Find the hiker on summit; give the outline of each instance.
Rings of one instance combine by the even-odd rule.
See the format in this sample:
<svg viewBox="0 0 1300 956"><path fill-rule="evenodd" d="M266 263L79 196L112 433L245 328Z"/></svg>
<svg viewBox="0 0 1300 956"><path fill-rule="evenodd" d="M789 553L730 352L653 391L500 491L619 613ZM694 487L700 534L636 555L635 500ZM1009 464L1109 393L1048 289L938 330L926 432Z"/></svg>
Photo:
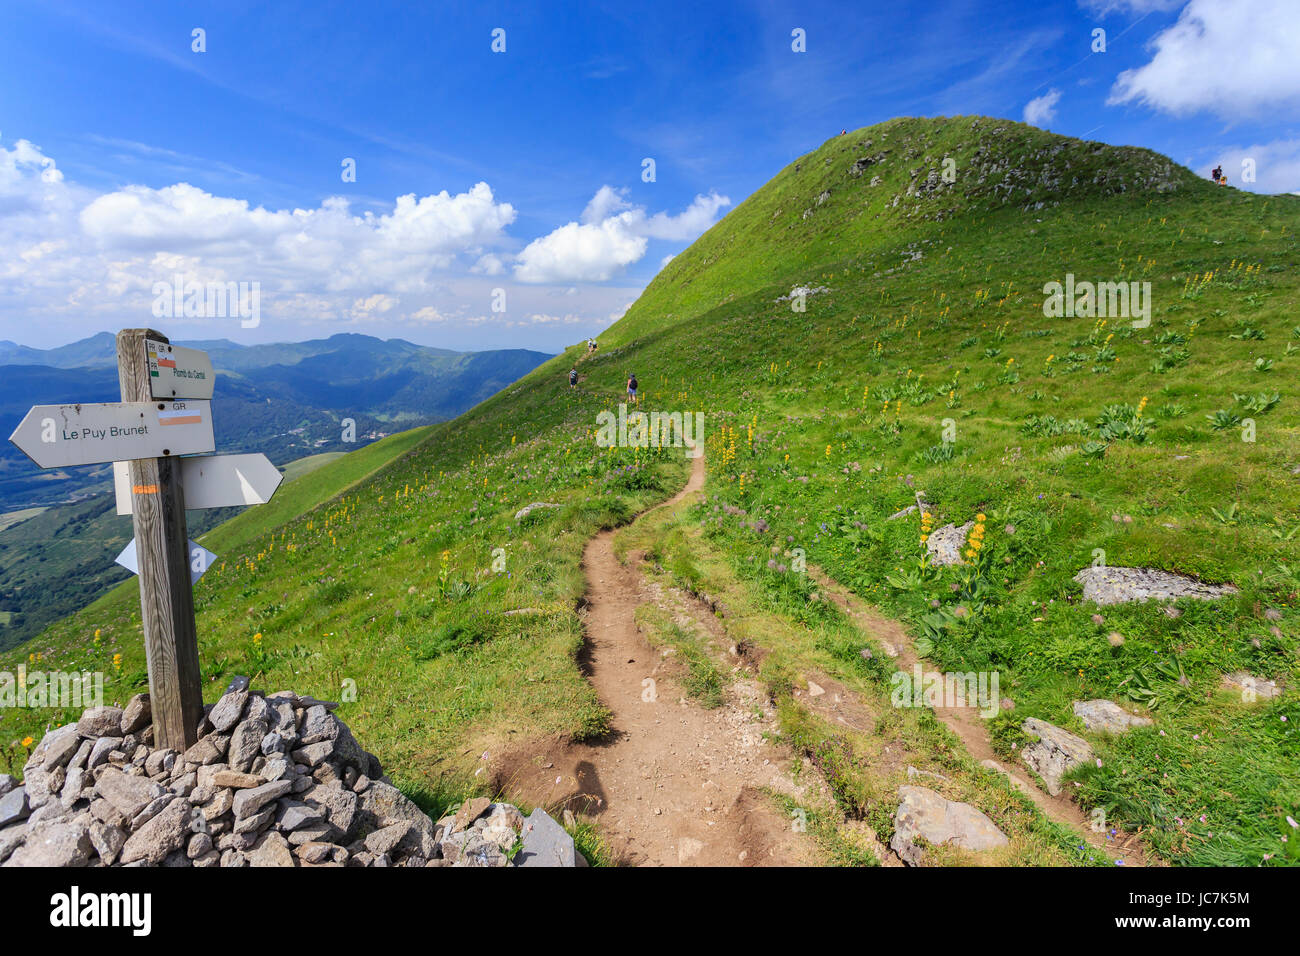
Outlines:
<svg viewBox="0 0 1300 956"><path fill-rule="evenodd" d="M1221 166L1216 166L1211 173L1213 181L1217 184L1223 184L1226 180L1223 174Z"/></svg>
<svg viewBox="0 0 1300 956"><path fill-rule="evenodd" d="M633 404L637 402L637 393L638 383L634 372L629 377L627 384L627 392L630 400Z"/></svg>
<svg viewBox="0 0 1300 956"><path fill-rule="evenodd" d="M569 380L570 388L572 389L576 388L578 381L578 375L576 368L572 368L569 374Z"/></svg>

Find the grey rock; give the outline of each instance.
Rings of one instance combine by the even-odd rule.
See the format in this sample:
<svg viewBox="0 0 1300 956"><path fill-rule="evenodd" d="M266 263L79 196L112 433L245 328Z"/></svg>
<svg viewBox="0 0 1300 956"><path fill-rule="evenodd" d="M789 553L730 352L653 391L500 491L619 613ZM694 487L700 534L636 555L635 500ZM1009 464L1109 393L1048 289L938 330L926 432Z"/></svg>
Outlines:
<svg viewBox="0 0 1300 956"><path fill-rule="evenodd" d="M213 736L206 736L198 739L195 744L186 750L182 758L187 763L199 765L208 765L221 762L223 758L223 752Z"/></svg>
<svg viewBox="0 0 1300 956"><path fill-rule="evenodd" d="M1225 675L1220 683L1223 689L1229 690L1239 693L1243 702L1250 703L1260 700L1269 700L1281 695L1284 688L1275 681L1256 676L1244 671L1237 671Z"/></svg>
<svg viewBox="0 0 1300 956"><path fill-rule="evenodd" d="M88 769L93 769L107 762L110 753L118 749L123 742L123 737L100 737L93 744L87 762Z"/></svg>
<svg viewBox="0 0 1300 956"><path fill-rule="evenodd" d="M236 689L232 688L221 697L208 714L208 720L216 731L224 733L234 727L240 721L249 696L247 690Z"/></svg>
<svg viewBox="0 0 1300 956"><path fill-rule="evenodd" d="M514 861L516 866L527 867L575 867L576 863L573 838L541 808L535 808L525 822L522 831L522 848Z"/></svg>
<svg viewBox="0 0 1300 956"><path fill-rule="evenodd" d="M105 799L128 819L132 819L159 795L154 792L154 786L146 778L130 776L115 768L108 767L99 775L94 791L96 795Z"/></svg>
<svg viewBox="0 0 1300 956"><path fill-rule="evenodd" d="M96 820L88 825L88 836L93 846L102 863L107 866L114 863L125 844L127 838L125 832L119 827Z"/></svg>
<svg viewBox="0 0 1300 956"><path fill-rule="evenodd" d="M135 734L151 724L152 718L150 698L147 693L134 695L123 710L119 726L119 732L123 735Z"/></svg>
<svg viewBox="0 0 1300 956"><path fill-rule="evenodd" d="M238 791L235 795L233 802L233 811L237 820L250 816L259 812L264 805L284 795L289 792L291 785L289 781L282 780L268 783L258 787Z"/></svg>
<svg viewBox="0 0 1300 956"><path fill-rule="evenodd" d="M556 509L560 507L558 504L545 502L534 502L525 506L517 511L514 516L515 521L521 521L529 516L535 511L543 509Z"/></svg>
<svg viewBox="0 0 1300 956"><path fill-rule="evenodd" d="M1050 794L1054 796L1061 792L1061 776L1070 769L1085 762L1095 759L1095 753L1087 741L1061 728L1036 718L1027 718L1022 725L1022 730L1039 738L1021 749L1021 755L1026 764L1042 778Z"/></svg>
<svg viewBox="0 0 1300 956"><path fill-rule="evenodd" d="M189 859L194 860L209 853L213 848L213 842L211 836L206 833L195 833L189 840L186 850L186 854Z"/></svg>
<svg viewBox="0 0 1300 956"><path fill-rule="evenodd" d="M319 805L313 805L296 801L286 801L281 811L277 824L282 831L287 832L293 831L309 824L324 822L326 813L326 807Z"/></svg>
<svg viewBox="0 0 1300 956"><path fill-rule="evenodd" d="M1129 713L1112 701L1104 699L1095 699L1084 701L1074 701L1073 706L1073 713L1080 718L1088 730L1113 734L1121 734L1133 727L1150 726L1154 723L1151 719Z"/></svg>
<svg viewBox="0 0 1300 956"><path fill-rule="evenodd" d="M256 719L246 719L237 725L232 733L227 756L228 763L234 770L242 772L249 770L255 758L260 755L261 742L269 730L264 720Z"/></svg>
<svg viewBox="0 0 1300 956"><path fill-rule="evenodd" d="M85 867L95 850L89 836L89 824L82 820L71 820L60 822L52 822L39 826L34 826L28 831L25 842L13 852L5 865L13 867Z"/></svg>
<svg viewBox="0 0 1300 956"><path fill-rule="evenodd" d="M14 778L8 774L0 774L0 798L15 790L18 785Z"/></svg>
<svg viewBox="0 0 1300 956"><path fill-rule="evenodd" d="M42 768L48 772L65 767L79 750L82 740L74 726L74 731L60 733L52 737L46 747Z"/></svg>
<svg viewBox="0 0 1300 956"><path fill-rule="evenodd" d="M100 706L85 710L77 724L77 731L82 737L91 738L96 738L107 735L119 735L123 713L121 708L110 706Z"/></svg>
<svg viewBox="0 0 1300 956"><path fill-rule="evenodd" d="M364 841L365 846L368 851L376 855L391 854L404 838L412 825L409 821L403 821L382 828L367 835Z"/></svg>
<svg viewBox="0 0 1300 956"><path fill-rule="evenodd" d="M1237 588L1229 584L1219 585L1204 584L1193 578L1156 569L1121 567L1087 567L1076 574L1074 580L1083 586L1083 599L1103 606L1133 601L1157 600L1161 601L1188 598L1210 600L1237 593Z"/></svg>
<svg viewBox="0 0 1300 956"><path fill-rule="evenodd" d="M399 847L404 851L417 853L427 859L437 854L436 826L412 801L390 784L375 780L368 789L359 795L341 789L337 791L358 801L367 824L376 827L386 827L401 822L407 822L411 824ZM332 822L339 823L331 817Z"/></svg>
<svg viewBox="0 0 1300 956"><path fill-rule="evenodd" d="M316 705L307 710L302 724L299 728L300 741L303 746L335 740L339 732L339 725L333 716L324 706Z"/></svg>
<svg viewBox="0 0 1300 956"><path fill-rule="evenodd" d="M357 794L335 787L317 785L301 793L301 800L307 804L324 807L327 821L336 827L345 834L351 834L356 823L361 800ZM398 820L376 818L376 825L381 826Z"/></svg>
<svg viewBox="0 0 1300 956"><path fill-rule="evenodd" d="M276 832L270 831L262 836L247 855L248 864L253 867L292 867L296 865L288 843L283 836Z"/></svg>
<svg viewBox="0 0 1300 956"><path fill-rule="evenodd" d="M25 786L20 785L8 791L0 800L0 829L14 823L24 820L30 815L31 809L29 805Z"/></svg>
<svg viewBox="0 0 1300 956"><path fill-rule="evenodd" d="M255 834L267 828L271 823L275 814L275 807L267 807L255 814L235 819L234 834Z"/></svg>
<svg viewBox="0 0 1300 956"><path fill-rule="evenodd" d="M292 756L296 762L315 768L332 755L334 750L333 744L329 742L319 742L293 751Z"/></svg>
<svg viewBox="0 0 1300 956"><path fill-rule="evenodd" d="M973 525L973 521L958 527L950 523L932 531L927 538L926 545L933 566L955 565L964 563L960 552L967 540L967 536Z"/></svg>
<svg viewBox="0 0 1300 956"><path fill-rule="evenodd" d="M950 801L930 788L904 784L898 791L901 801L894 818L895 831L889 846L905 861L912 865L919 865L923 848L914 844L914 839L919 837L936 846L948 844L972 851L983 851L1007 845L1009 840L986 815L968 804Z"/></svg>
<svg viewBox="0 0 1300 956"><path fill-rule="evenodd" d="M189 834L188 826L190 806L186 800L172 796L166 806L128 838L122 850L121 859L124 864L143 859L152 865L158 865L171 853L182 848Z"/></svg>

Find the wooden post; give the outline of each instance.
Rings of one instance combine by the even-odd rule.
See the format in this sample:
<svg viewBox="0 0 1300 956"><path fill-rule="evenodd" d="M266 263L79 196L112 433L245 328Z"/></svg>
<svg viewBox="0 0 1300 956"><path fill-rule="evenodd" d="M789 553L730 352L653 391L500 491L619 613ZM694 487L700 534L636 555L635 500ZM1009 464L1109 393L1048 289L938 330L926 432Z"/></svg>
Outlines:
<svg viewBox="0 0 1300 956"><path fill-rule="evenodd" d="M183 490L180 483L180 457L172 456L129 461L144 640L146 647L155 747L184 751L195 743L202 712L202 693L194 613ZM126 329L116 335L121 401L153 402L146 350L146 338L167 343L166 337L151 329Z"/></svg>

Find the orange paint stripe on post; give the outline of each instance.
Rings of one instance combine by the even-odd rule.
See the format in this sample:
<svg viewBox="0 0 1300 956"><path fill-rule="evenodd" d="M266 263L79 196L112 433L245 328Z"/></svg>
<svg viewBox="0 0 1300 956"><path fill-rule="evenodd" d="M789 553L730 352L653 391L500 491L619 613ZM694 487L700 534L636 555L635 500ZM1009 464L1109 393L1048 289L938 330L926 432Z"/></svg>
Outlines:
<svg viewBox="0 0 1300 956"><path fill-rule="evenodd" d="M155 484L150 484L148 485L132 485L132 492L135 494L158 494L158 486Z"/></svg>

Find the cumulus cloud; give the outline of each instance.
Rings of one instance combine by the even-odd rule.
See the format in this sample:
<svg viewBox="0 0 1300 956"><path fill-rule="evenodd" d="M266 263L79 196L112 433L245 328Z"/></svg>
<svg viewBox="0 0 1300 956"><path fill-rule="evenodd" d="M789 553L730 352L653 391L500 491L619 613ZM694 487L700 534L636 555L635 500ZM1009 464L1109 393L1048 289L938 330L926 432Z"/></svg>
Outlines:
<svg viewBox="0 0 1300 956"><path fill-rule="evenodd" d="M1044 94L1029 101L1024 110L1024 122L1037 126L1044 127L1054 119L1056 114L1056 107L1061 97L1061 91L1053 87Z"/></svg>
<svg viewBox="0 0 1300 956"><path fill-rule="evenodd" d="M1228 121L1279 115L1300 116L1300 21L1294 0L1239 0L1235 4L1216 0L1191 0L1174 24L1154 37L1150 45L1154 52L1148 64L1119 73L1108 100L1109 104L1139 103L1177 116L1204 110Z"/></svg>
<svg viewBox="0 0 1300 956"><path fill-rule="evenodd" d="M1220 164L1228 180L1234 186L1269 193L1300 193L1300 139L1289 139L1245 146L1231 146L1216 152L1213 159L1205 163L1200 171L1208 178L1210 170ZM1248 172L1256 178L1253 183L1244 178Z"/></svg>
<svg viewBox="0 0 1300 956"><path fill-rule="evenodd" d="M304 208L264 206L184 182L162 187L129 185L103 193L66 180L52 157L32 142L0 143L0 336L31 340L34 316L40 316L40 335L62 341L106 328L154 324L155 283L257 282L260 288L264 334L286 337L320 334L326 324L366 325L378 329L436 325L441 328L489 326L543 330L585 324L594 333L639 292L638 285L605 281L643 257L651 240L688 241L709 227L730 201L716 193L698 197L681 211L652 213L629 202L626 191L607 186L598 190L577 220L536 239L518 257L508 229L516 220L516 208L498 198L486 182L458 191L396 197L389 206L364 211L338 196ZM163 330L182 337L218 337L234 332L227 319L172 315ZM524 280L509 285L508 312L495 308L505 278Z"/></svg>
<svg viewBox="0 0 1300 956"><path fill-rule="evenodd" d="M648 215L643 207L629 205L621 191L603 185L585 208L580 221L571 222L531 242L518 254L514 275L521 281L535 283L570 281L605 282L645 256L649 239L688 241L697 237L714 223L720 210L731 204L730 199L713 192L707 196L697 195L689 207L675 216L665 212Z"/></svg>

